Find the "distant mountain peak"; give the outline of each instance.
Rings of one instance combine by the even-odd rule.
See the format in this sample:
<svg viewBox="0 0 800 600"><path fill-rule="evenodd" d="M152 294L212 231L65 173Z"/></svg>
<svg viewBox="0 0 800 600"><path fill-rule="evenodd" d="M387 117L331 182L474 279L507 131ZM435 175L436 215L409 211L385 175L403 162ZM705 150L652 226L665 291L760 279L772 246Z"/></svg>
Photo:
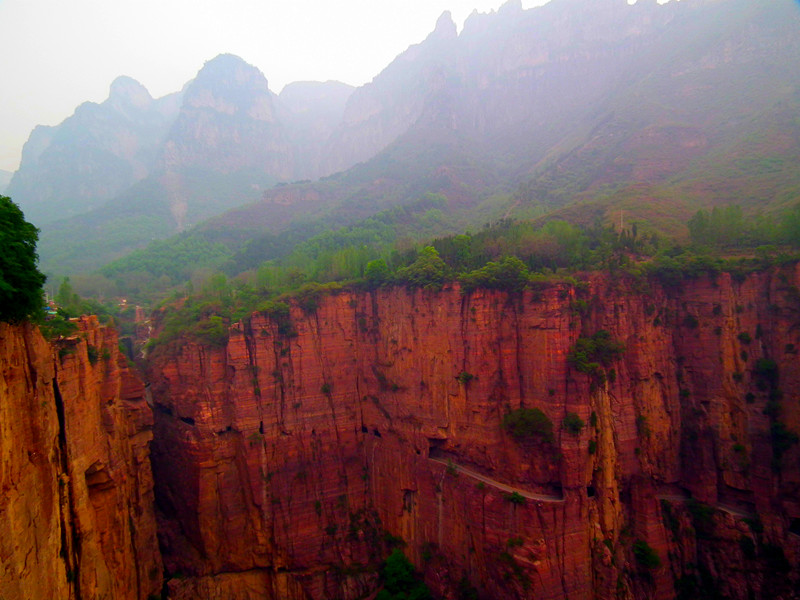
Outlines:
<svg viewBox="0 0 800 600"><path fill-rule="evenodd" d="M256 75L255 79L263 79L264 87L268 87L266 78L262 72L256 67L250 64L240 57L236 55L228 53L218 55L205 63L199 72L195 81L201 81L206 78L220 80L229 78L234 75L237 84L242 82L242 74L246 73L250 76Z"/></svg>
<svg viewBox="0 0 800 600"><path fill-rule="evenodd" d="M146 108L152 101L152 97L146 88L140 83L131 77L125 76L119 76L111 83L108 101L114 104L125 104L134 106L140 108Z"/></svg>
<svg viewBox="0 0 800 600"><path fill-rule="evenodd" d="M434 30L429 37L430 40L432 38L437 39L455 39L457 36L457 29L450 10L444 11L437 21Z"/></svg>
<svg viewBox="0 0 800 600"><path fill-rule="evenodd" d="M498 10L499 13L518 13L523 11L522 3L521 0L507 0Z"/></svg>
<svg viewBox="0 0 800 600"><path fill-rule="evenodd" d="M261 120L272 120L271 95L266 77L259 69L233 54L221 54L206 62L186 90L184 100L185 106L212 108L217 111L231 114L256 112L251 115Z"/></svg>

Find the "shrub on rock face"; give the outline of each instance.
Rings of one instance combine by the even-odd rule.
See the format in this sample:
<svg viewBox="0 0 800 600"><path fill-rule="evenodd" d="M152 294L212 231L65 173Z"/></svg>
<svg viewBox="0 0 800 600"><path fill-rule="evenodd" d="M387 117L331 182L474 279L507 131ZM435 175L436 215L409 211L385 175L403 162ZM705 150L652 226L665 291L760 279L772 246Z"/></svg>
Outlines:
<svg viewBox="0 0 800 600"><path fill-rule="evenodd" d="M603 384L606 380L605 368L621 356L625 349L624 344L613 339L608 331L600 330L589 338L583 337L579 338L569 352L567 360L576 370L591 375L597 384Z"/></svg>
<svg viewBox="0 0 800 600"><path fill-rule="evenodd" d="M565 429L570 433L577 435L581 432L585 424L583 420L575 413L569 411L564 418L562 423Z"/></svg>
<svg viewBox="0 0 800 600"><path fill-rule="evenodd" d="M503 426L517 441L534 440L539 440L547 442L553 442L553 425L551 420L540 409L536 408L531 409L525 408L519 408L507 413L503 418Z"/></svg>
<svg viewBox="0 0 800 600"><path fill-rule="evenodd" d="M642 540L636 540L633 546L633 551L635 559L640 566L646 569L653 569L657 568L661 565L661 561L655 550L646 542Z"/></svg>
<svg viewBox="0 0 800 600"><path fill-rule="evenodd" d="M402 551L396 548L386 560L381 572L381 576L384 584L384 589L377 595L376 600L430 600L431 596L428 588L423 582L419 580L413 566Z"/></svg>

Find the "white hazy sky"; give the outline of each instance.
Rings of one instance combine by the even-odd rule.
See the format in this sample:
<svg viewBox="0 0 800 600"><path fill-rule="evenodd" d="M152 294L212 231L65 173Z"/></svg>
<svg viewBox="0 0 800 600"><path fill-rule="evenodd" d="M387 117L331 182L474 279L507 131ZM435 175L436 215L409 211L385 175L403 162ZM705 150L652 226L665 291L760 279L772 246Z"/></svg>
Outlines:
<svg viewBox="0 0 800 600"><path fill-rule="evenodd" d="M336 79L356 86L367 82L404 49L428 36L443 10L450 10L459 29L471 11L487 12L497 9L505 0L0 0L0 169L17 170L23 144L36 124L55 125L67 117L84 101L102 102L107 96L110 83L119 75L129 75L143 84L155 98L179 90L210 58L228 51L259 67L276 93L291 81ZM522 0L525 8L544 4L548 0Z"/></svg>

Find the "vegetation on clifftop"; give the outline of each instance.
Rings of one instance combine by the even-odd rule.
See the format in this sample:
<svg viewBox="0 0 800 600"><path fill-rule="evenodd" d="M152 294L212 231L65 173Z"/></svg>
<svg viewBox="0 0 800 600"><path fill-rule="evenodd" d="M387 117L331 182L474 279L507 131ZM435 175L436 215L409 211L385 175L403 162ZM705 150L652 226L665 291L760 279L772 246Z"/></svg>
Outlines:
<svg viewBox="0 0 800 600"><path fill-rule="evenodd" d="M285 259L265 261L258 267L231 277L221 272L208 273L204 279L194 278L165 301L166 328L156 343L172 340L181 331L205 340L207 330L216 332L221 323L204 324L213 314L226 325L248 316L267 302L295 300L306 312L314 312L322 295L347 287L373 290L390 285L437 290L450 281L457 281L465 293L481 288L516 293L554 281L570 280L571 275L590 270L602 270L614 277L629 276L641 286L651 277L666 286L678 286L685 280L728 271L739 277L750 271L796 259L800 238L794 239L791 233L800 221L800 208L794 208L773 219L756 219L758 233L745 237L753 243L774 240L782 245L737 248L737 255L724 257L724 249L696 243L683 248L651 232L643 235L635 224L621 232L599 225L583 228L561 221L531 222L501 221L474 233L436 238L419 248L415 244L404 248L392 234L391 219L380 221L371 220L333 232L327 232L300 243ZM738 211L734 208L696 217L710 240L730 240L726 231L742 229ZM593 374L597 382L603 381L607 365L585 354L604 350L600 339L587 341L601 346L594 349L578 345L571 359L577 370ZM392 218L417 222L417 213L394 210Z"/></svg>

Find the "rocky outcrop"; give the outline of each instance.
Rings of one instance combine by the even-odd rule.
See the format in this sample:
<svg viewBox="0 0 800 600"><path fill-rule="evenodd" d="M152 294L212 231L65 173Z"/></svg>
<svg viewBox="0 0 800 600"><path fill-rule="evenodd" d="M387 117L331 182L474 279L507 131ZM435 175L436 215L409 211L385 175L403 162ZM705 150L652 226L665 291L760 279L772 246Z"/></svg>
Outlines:
<svg viewBox="0 0 800 600"><path fill-rule="evenodd" d="M406 551L438 594L447 599L472 590L486 598L676 598L720 593L731 598L796 598L800 557L799 450L792 433L799 431L800 268L794 266L737 279L725 274L667 290L654 281L591 277L577 285L555 285L517 295L486 291L384 289L361 293L344 292L293 308L288 318L258 314L232 328L224 348L189 341L153 357L150 375L156 412L153 456L157 503L162 513L162 549L167 570L184 576L169 583L179 597L361 598L376 586L375 571L386 545L404 539ZM625 346L623 354L597 365L567 358L577 341L603 330ZM504 416L521 408L540 409L553 425L553 435L513 437L503 425Z"/></svg>
<svg viewBox="0 0 800 600"><path fill-rule="evenodd" d="M152 172L159 145L177 115L180 95L174 94L155 101L142 85L129 77L118 77L111 85L108 99L100 104L89 102L80 105L68 119L54 127L37 126L23 149L21 167L13 176L7 190L24 211L27 217L38 225L98 208Z"/></svg>
<svg viewBox="0 0 800 600"><path fill-rule="evenodd" d="M234 55L221 55L206 63L186 89L181 110L165 142L161 160L163 168L168 172L178 169L190 167L228 173L247 168L258 168L278 178L288 177L291 172L290 156L282 127L277 122L274 105L275 97L269 90L267 80L259 70Z"/></svg>
<svg viewBox="0 0 800 600"><path fill-rule="evenodd" d="M49 345L33 326L0 324L0 538L0 589L5 600L41 598L81 599L106 598L143 600L162 591L162 569L153 510L153 483L149 460L149 445L152 435L152 413L145 400L145 390L141 381L129 370L119 350L115 331L99 325L95 317L80 320L78 336Z"/></svg>

